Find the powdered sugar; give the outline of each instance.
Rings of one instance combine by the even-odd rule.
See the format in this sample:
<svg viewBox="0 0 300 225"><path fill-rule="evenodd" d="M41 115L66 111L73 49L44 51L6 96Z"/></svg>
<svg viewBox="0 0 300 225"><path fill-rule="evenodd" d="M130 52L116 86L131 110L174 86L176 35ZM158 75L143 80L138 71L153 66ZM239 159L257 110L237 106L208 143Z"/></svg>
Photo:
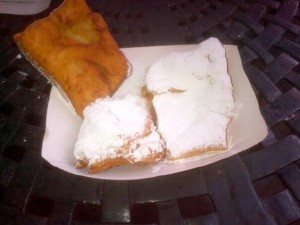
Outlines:
<svg viewBox="0 0 300 225"><path fill-rule="evenodd" d="M172 158L179 158L190 150L218 147L227 147L227 128L233 113L234 105L233 101L231 80L227 72L227 64L224 49L218 39L210 38L191 51L170 54L155 62L148 70L145 79L148 90L154 93L153 104L156 110L158 131L150 119L149 133L145 134L145 125L149 120L149 111L143 98L137 96L140 92L143 82L143 75L137 79L131 78L137 82L132 82L129 77L112 98L100 99L84 110L84 120L79 134L74 153L76 158L86 160L91 164L98 160L111 159L123 157L132 163L141 162L153 154L164 151L164 144L159 135L165 140L167 149ZM127 81L131 85L126 85Z"/></svg>
<svg viewBox="0 0 300 225"><path fill-rule="evenodd" d="M139 161L148 156L150 151L163 151L163 143L160 139L159 135L155 133L155 129L154 125L150 123L151 132L143 138L145 131L145 127L149 120L149 112L148 112L145 100L132 94L129 94L122 98L110 98L98 99L84 110L84 118L75 147L74 153L76 160L83 160L87 161L91 164L98 160L113 159L119 157L127 157L134 161ZM141 151L137 152L136 149L138 145ZM128 146L129 141L134 141Z"/></svg>
<svg viewBox="0 0 300 225"><path fill-rule="evenodd" d="M233 114L234 105L232 93L232 85L227 70L225 51L220 42L216 38L211 38L201 43L195 50L178 53L173 53L162 58L153 64L149 69L146 76L146 83L148 90L154 93L153 104L156 111L158 122L158 129L166 143L167 148L172 157L176 158L194 149L203 149L216 146L222 146L226 149L227 129L228 124Z"/></svg>
<svg viewBox="0 0 300 225"><path fill-rule="evenodd" d="M147 160L148 157L155 154L156 153L160 153L164 152L164 143L161 139L160 136L156 130L156 128L153 123L152 125L151 123L151 128L149 135L136 139L132 145L131 149L125 157L127 158L133 163L139 162ZM157 161L162 159L158 158L154 160Z"/></svg>

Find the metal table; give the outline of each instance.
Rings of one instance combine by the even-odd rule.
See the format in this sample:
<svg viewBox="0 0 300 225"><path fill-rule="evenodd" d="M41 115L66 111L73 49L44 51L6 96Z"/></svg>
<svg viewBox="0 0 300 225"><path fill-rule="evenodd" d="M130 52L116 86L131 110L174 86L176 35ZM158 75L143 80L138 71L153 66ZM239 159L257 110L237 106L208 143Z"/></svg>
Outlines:
<svg viewBox="0 0 300 225"><path fill-rule="evenodd" d="M95 224L153 224L168 225L187 224L219 225L248 224L293 225L300 224L300 68L300 9L298 0L277 1L273 0L236 0L224 1L202 0L150 0L88 0L90 7L103 15L120 47L184 44L197 43L211 36L219 38L222 43L238 45L244 68L253 86L263 115L269 127L269 133L266 139L245 152L207 166L172 175L135 181L119 181L97 180L69 174L48 164L40 155L44 132L47 107L51 86L43 76L22 57L18 57L20 52L12 40L12 35L22 30L36 19L46 16L62 2L53 0L48 10L32 16L0 15L0 189L0 224L43 224L47 225L74 224L78 225Z"/></svg>

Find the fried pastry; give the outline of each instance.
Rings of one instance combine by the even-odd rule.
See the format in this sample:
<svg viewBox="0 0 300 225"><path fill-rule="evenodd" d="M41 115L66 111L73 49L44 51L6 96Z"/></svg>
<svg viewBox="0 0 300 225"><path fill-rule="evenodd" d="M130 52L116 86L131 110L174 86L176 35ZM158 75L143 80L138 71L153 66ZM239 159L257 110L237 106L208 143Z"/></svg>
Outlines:
<svg viewBox="0 0 300 225"><path fill-rule="evenodd" d="M60 7L55 10L47 17L37 21L28 26L24 31L15 35L14 39L19 47L28 59L37 67L56 85L71 104L79 116L82 116L83 109L98 98L112 95L117 89L126 77L128 70L128 64L124 55L120 50L116 42L110 33L107 25L101 15L92 11L88 6L84 0L65 0Z"/></svg>
<svg viewBox="0 0 300 225"><path fill-rule="evenodd" d="M234 108L233 89L230 77L227 71L227 63L225 54L225 50L219 41L213 37L199 44L196 49L190 51L184 52L173 53L162 58L150 66L146 75L146 89L150 92L153 106L156 114L158 130L166 144L166 155L167 159L172 160L182 159L209 151L225 150L228 146L227 133L230 122L234 114Z"/></svg>
<svg viewBox="0 0 300 225"><path fill-rule="evenodd" d="M89 173L94 173L106 170L110 168L122 165L145 165L158 162L164 158L164 143L157 131L148 108L147 102L142 98L132 94L129 94L121 98L108 98L98 99L84 110L84 119L79 132L78 139L75 145L74 155L75 155L77 168L88 167Z"/></svg>

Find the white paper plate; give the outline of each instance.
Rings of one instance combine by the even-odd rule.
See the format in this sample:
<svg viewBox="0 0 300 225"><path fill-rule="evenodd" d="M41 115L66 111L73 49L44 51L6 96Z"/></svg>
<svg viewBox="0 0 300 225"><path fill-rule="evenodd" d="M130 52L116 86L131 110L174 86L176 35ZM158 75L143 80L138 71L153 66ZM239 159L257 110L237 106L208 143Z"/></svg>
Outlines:
<svg viewBox="0 0 300 225"><path fill-rule="evenodd" d="M229 73L232 79L234 90L234 96L236 108L236 115L232 121L229 130L230 147L227 150L216 153L209 153L189 159L173 162L162 162L155 165L141 166L121 166L102 173L94 174L88 174L86 169L76 169L73 153L74 147L81 124L81 119L74 115L63 98L55 87L52 88L48 108L46 124L46 129L42 149L42 155L48 162L57 167L70 173L98 179L125 180L141 179L171 174L188 170L206 165L228 157L247 149L263 140L268 133L266 124L260 112L256 97L254 93L247 77L243 70L238 50L236 46L225 46L228 63ZM194 45L178 45L176 46L163 46L151 47L129 48L122 49L127 58L132 65L133 70L132 74L123 84L115 95L121 96L125 94L129 91L139 93L142 86L146 69L155 61L159 58L169 53L177 51L183 51L193 49Z"/></svg>

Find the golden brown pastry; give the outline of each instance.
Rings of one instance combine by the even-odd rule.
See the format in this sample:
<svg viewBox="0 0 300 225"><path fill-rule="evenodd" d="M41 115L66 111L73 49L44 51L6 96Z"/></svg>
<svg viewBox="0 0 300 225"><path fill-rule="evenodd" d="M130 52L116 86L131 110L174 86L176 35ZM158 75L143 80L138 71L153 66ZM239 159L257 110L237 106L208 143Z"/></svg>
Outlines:
<svg viewBox="0 0 300 225"><path fill-rule="evenodd" d="M163 141L157 131L151 116L146 100L138 96L131 94L119 98L115 97L98 99L84 110L84 119L79 132L78 139L75 145L74 154L76 161L76 168L83 168L87 166L89 173L94 173L104 171L113 167L124 165L144 165L156 163L164 158L165 152L165 146Z"/></svg>
<svg viewBox="0 0 300 225"><path fill-rule="evenodd" d="M172 53L163 57L154 63L148 68L145 80L146 86L146 96L150 96L156 116L156 122L158 131L162 137L166 144L166 158L169 160L175 160L187 158L211 151L218 151L228 149L228 127L234 115L234 109L233 88L230 77L227 71L227 64L225 50L217 38L209 38L201 43L194 49L189 51Z"/></svg>
<svg viewBox="0 0 300 225"><path fill-rule="evenodd" d="M53 81L67 97L72 104L78 115L82 116L84 108L98 98L108 96L115 92L127 75L128 67L127 60L119 48L109 31L107 25L99 13L94 13L88 6L84 0L65 0L59 8L52 12L50 16L37 21L30 25L22 32L15 35L14 38L17 44L31 62L46 74L49 79Z"/></svg>

